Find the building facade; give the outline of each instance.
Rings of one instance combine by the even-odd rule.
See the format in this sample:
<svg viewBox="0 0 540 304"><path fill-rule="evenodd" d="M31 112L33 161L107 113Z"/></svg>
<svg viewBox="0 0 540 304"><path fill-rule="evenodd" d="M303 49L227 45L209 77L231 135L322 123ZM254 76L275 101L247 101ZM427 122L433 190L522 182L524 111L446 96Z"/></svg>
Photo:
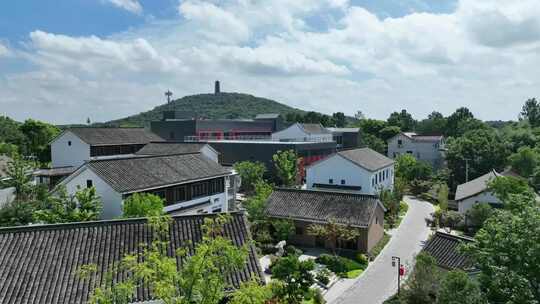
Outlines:
<svg viewBox="0 0 540 304"><path fill-rule="evenodd" d="M288 241L295 245L309 247L319 247L332 249L338 248L369 253L382 238L384 234L384 208L377 197L364 195L338 192L289 189L276 189L267 200L265 211L268 217L276 219L285 219L292 220L295 226L295 231ZM314 224L325 225L331 222L358 230L359 236L354 240L330 240L313 236L308 233L309 227Z"/></svg>
<svg viewBox="0 0 540 304"><path fill-rule="evenodd" d="M86 163L59 184L66 187L68 194L74 195L80 188L94 187L103 204L102 219L109 219L116 218L122 215L123 201L135 193L152 193L162 198L165 204L164 211L171 214L196 214L205 213L228 212L230 203L231 185L235 185L235 173L199 153L190 154L143 156L109 159L92 160Z"/></svg>
<svg viewBox="0 0 540 304"><path fill-rule="evenodd" d="M394 161L375 151L368 148L360 148L351 150L341 151L329 157L314 163L306 168L306 179L307 189L331 189L345 191L362 194L377 195L381 188L393 189L394 179Z"/></svg>
<svg viewBox="0 0 540 304"><path fill-rule="evenodd" d="M438 169L444 166L444 156L445 142L443 136L422 136L415 133L407 132L402 132L388 140L388 151L387 156L394 159L400 155L409 154L413 156L417 159L426 162L431 165L434 169Z"/></svg>
<svg viewBox="0 0 540 304"><path fill-rule="evenodd" d="M326 128L333 134L333 140L336 142L338 150L359 148L361 144L361 137L359 128Z"/></svg>
<svg viewBox="0 0 540 304"><path fill-rule="evenodd" d="M286 141L295 142L333 142L333 136L331 132L319 124L314 124L296 123L283 130L276 132L272 133L272 140L277 141L288 142Z"/></svg>
<svg viewBox="0 0 540 304"><path fill-rule="evenodd" d="M502 208L502 203L489 189L489 182L502 175L493 170L492 171L466 183L457 185L455 199L458 206L458 212L464 215L476 204L481 203L487 203L496 208Z"/></svg>

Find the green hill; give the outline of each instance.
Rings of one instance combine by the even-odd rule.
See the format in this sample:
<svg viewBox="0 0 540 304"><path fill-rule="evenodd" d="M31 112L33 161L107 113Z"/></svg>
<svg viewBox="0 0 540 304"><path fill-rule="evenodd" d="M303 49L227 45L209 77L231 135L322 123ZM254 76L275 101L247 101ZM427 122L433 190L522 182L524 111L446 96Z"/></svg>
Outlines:
<svg viewBox="0 0 540 304"><path fill-rule="evenodd" d="M175 111L195 113L200 117L211 119L215 119L254 118L257 114L264 113L278 113L284 116L288 113L294 112L299 113L305 113L302 110L290 107L270 99L262 98L246 94L236 93L221 93L219 94L202 94L187 96L175 100L168 104L160 105L149 111L124 118L107 122L106 125L123 126L148 126L150 121L161 120L163 111Z"/></svg>

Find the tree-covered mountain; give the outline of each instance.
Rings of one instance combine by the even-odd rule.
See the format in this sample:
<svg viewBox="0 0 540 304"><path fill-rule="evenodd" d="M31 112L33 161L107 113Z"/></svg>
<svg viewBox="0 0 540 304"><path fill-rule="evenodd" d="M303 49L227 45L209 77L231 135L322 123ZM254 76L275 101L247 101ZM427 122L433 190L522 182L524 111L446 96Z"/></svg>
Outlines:
<svg viewBox="0 0 540 304"><path fill-rule="evenodd" d="M304 111L294 108L288 106L272 100L251 95L238 93L221 93L217 94L200 94L183 97L175 100L168 104L160 105L149 111L117 120L111 121L105 124L119 126L146 126L152 121L161 119L164 111L175 111L187 113L195 113L198 117L202 117L210 119L254 118L257 114L266 113L277 113L281 114L285 117L288 113L296 113L303 114Z"/></svg>

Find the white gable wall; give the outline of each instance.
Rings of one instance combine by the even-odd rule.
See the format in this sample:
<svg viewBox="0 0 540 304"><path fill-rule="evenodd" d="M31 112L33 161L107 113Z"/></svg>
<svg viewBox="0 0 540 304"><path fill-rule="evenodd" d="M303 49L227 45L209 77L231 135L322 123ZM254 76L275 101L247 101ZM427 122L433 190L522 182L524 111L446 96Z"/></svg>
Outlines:
<svg viewBox="0 0 540 304"><path fill-rule="evenodd" d="M90 159L90 145L84 142L78 137L71 132L66 131L51 143L51 149L52 167L63 167L68 166L79 167L86 161Z"/></svg>
<svg viewBox="0 0 540 304"><path fill-rule="evenodd" d="M488 191L484 191L474 196L458 201L458 212L464 215L465 215L468 210L472 209L473 205L480 203L501 204L503 204L501 202L492 192Z"/></svg>
<svg viewBox="0 0 540 304"><path fill-rule="evenodd" d="M114 190L114 189L91 170L87 168L83 168L79 174L66 181L62 182L66 187L68 194L73 195L78 191L77 185L81 188L86 188L87 184L87 180L92 180L92 185L96 188L96 192L100 197L103 204L103 209L101 217L103 219L113 219L122 216L122 195Z"/></svg>
<svg viewBox="0 0 540 304"><path fill-rule="evenodd" d="M393 159L400 155L405 154L410 154L419 160L424 161L436 168L442 167L443 163L443 154L439 149L443 143L441 140L438 144L431 142L423 142L415 141L408 137L402 134L399 134L388 140L388 151L387 156ZM398 140L402 141L401 145L398 144Z"/></svg>
<svg viewBox="0 0 540 304"><path fill-rule="evenodd" d="M279 141L297 141L304 142L308 141L321 142L328 142L333 140L333 136L331 133L325 134L310 134L304 131L298 123L292 125L288 128L278 132L272 133L272 140Z"/></svg>
<svg viewBox="0 0 540 304"><path fill-rule="evenodd" d="M209 158L217 163L219 162L219 155L217 151L213 149L208 145L204 145L202 149L201 150L201 154L202 154Z"/></svg>
<svg viewBox="0 0 540 304"><path fill-rule="evenodd" d="M372 172L353 163L337 154L336 154L306 168L306 181L308 189L313 189L313 184L321 184L330 185L329 180L333 179L333 185L341 185L341 180L345 181L345 186L360 186L361 190L357 193L373 195L376 195L381 187L393 189L394 180L393 175L395 166L391 165L375 172ZM373 185L372 180L381 172L385 172L385 177L379 182L377 177L377 183ZM386 178L386 171L388 171L388 178Z"/></svg>

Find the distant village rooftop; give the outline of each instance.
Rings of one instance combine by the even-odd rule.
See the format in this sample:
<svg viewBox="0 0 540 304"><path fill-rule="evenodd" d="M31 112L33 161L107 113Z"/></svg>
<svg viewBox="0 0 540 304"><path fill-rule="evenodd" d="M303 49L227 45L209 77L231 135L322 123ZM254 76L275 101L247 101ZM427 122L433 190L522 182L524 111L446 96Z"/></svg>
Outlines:
<svg viewBox="0 0 540 304"><path fill-rule="evenodd" d="M163 139L157 135L143 128L104 128L80 127L76 128L70 128L61 133L70 132L74 134L86 143L92 146L117 145L136 144L145 144L154 141L163 141Z"/></svg>
<svg viewBox="0 0 540 304"><path fill-rule="evenodd" d="M464 244L473 242L473 239L454 235L438 231L426 244L422 250L434 257L439 267L449 270L460 269L460 270L469 271L473 269L472 261L464 254L460 252L458 247Z"/></svg>
<svg viewBox="0 0 540 304"><path fill-rule="evenodd" d="M220 154L205 143L193 142L169 142L153 142L149 143L134 154L139 155L163 155L186 154L198 153L206 146L210 147L215 153Z"/></svg>
<svg viewBox="0 0 540 304"><path fill-rule="evenodd" d="M387 167L393 164L395 161L369 148L361 148L359 149L354 149L341 151L337 153L339 155L359 166L364 168L370 171L376 171L383 168Z"/></svg>

